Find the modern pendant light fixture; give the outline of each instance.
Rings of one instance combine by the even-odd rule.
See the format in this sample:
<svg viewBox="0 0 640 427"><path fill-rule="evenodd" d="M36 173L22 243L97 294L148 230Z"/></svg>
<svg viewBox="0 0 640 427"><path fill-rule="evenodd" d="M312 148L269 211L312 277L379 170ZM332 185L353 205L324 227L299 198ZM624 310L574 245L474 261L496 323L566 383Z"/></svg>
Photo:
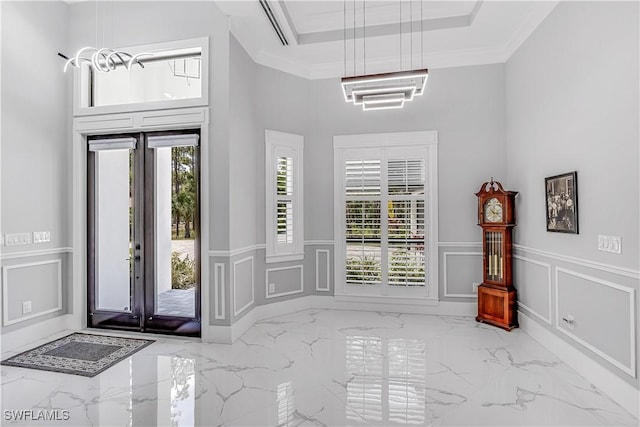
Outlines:
<svg viewBox="0 0 640 427"><path fill-rule="evenodd" d="M400 0L400 71L380 74L366 74L366 17L365 0L363 0L363 75L357 75L341 78L341 84L344 96L346 102L351 102L355 105L362 105L363 111L398 108L402 108L406 102L413 100L415 96L419 96L423 94L428 77L428 68L413 69L413 31L412 0L410 0L411 44L411 71L402 71L402 0ZM347 74L346 33L346 0L344 0L344 61L345 75ZM354 1L353 39L354 49L354 75L356 71L356 36L355 13L355 0ZM422 41L423 37L422 10L422 0L420 0L421 4L420 31L421 66L423 67Z"/></svg>
<svg viewBox="0 0 640 427"><path fill-rule="evenodd" d="M140 61L141 57L152 57L153 53L138 53L133 55L124 51L108 48L101 48L86 46L78 50L76 55L70 58L59 52L59 56L67 60L62 71L66 72L70 66L80 68L83 63L87 64L95 71L106 73L117 69L118 67L123 66L129 71L133 65L137 64L144 68L144 64ZM98 1L96 0L95 4L96 14L95 22L96 36L96 47L98 44ZM102 27L103 32L102 39L104 45L104 21Z"/></svg>

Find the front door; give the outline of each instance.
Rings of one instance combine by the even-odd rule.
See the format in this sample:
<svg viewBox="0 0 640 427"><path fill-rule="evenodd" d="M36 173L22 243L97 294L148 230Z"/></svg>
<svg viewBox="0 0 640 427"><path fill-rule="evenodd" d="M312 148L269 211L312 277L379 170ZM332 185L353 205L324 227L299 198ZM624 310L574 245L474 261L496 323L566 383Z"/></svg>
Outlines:
<svg viewBox="0 0 640 427"><path fill-rule="evenodd" d="M195 130L94 136L88 138L88 326L93 327L196 336L200 336L199 147L199 132Z"/></svg>

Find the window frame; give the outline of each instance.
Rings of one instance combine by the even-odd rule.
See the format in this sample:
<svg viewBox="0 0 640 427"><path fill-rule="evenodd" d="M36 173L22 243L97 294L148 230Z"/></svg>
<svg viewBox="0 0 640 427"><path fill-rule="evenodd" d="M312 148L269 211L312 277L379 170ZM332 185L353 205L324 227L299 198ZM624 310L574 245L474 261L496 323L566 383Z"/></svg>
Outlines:
<svg viewBox="0 0 640 427"><path fill-rule="evenodd" d="M156 101L138 103L91 106L92 88L92 75L86 63L79 68L72 67L74 84L73 103L73 115L76 117L103 114L124 113L182 108L189 107L203 107L209 105L209 37L204 37L197 38L117 48L133 55L144 52L160 52L191 48L199 48L201 52L201 96L196 98Z"/></svg>
<svg viewBox="0 0 640 427"><path fill-rule="evenodd" d="M265 129L265 142L266 146L265 165L266 233L266 263L272 263L299 260L304 259L304 222L303 199L303 156L304 140L303 136ZM293 165L293 190L290 198L292 206L293 216L292 227L293 238L291 243L278 243L277 210L278 202L281 197L277 192L277 163L279 157L291 157Z"/></svg>
<svg viewBox="0 0 640 427"><path fill-rule="evenodd" d="M335 266L335 295L351 296L355 295L434 300L438 300L438 184L437 180L438 176L438 136L436 131L421 131L378 134L344 135L334 137L334 218ZM345 165L347 160L367 160L378 159L384 164L381 168L381 191L380 200L385 203L391 199L403 196L388 196L388 188L382 188L387 184L388 176L383 176L387 171L388 161L399 158L424 158L425 166L424 222L425 237L425 287L389 286L387 274L382 273L382 283L378 285L346 284L346 218L345 205L347 198L345 191ZM388 239L387 216L381 214L381 239ZM383 267L387 258L385 255L382 259ZM382 271L388 268L388 261Z"/></svg>

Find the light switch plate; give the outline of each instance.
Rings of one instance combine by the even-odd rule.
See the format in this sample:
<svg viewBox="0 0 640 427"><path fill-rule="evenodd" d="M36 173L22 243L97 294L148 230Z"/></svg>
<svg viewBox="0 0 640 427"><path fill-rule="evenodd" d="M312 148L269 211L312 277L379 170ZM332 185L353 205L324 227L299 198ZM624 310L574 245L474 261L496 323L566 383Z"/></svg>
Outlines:
<svg viewBox="0 0 640 427"><path fill-rule="evenodd" d="M598 235L598 250L607 252L616 253L621 253L621 236Z"/></svg>
<svg viewBox="0 0 640 427"><path fill-rule="evenodd" d="M13 233L5 235L5 246L25 245L31 243L31 233Z"/></svg>
<svg viewBox="0 0 640 427"><path fill-rule="evenodd" d="M48 231L44 231L40 232L33 232L33 243L41 243L50 242L51 238L51 233Z"/></svg>

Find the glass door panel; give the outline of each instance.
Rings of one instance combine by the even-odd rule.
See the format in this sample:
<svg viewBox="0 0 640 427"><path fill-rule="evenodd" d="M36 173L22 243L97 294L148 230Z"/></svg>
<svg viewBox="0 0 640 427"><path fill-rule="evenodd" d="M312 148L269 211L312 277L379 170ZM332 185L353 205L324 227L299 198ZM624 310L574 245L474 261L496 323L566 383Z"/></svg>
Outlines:
<svg viewBox="0 0 640 427"><path fill-rule="evenodd" d="M146 134L145 165L146 182L145 203L147 207L145 211L145 246L154 263L145 263L145 320L145 329L152 331L167 331L188 335L200 335L200 309L199 196L199 134L195 131L177 132L155 132Z"/></svg>
<svg viewBox="0 0 640 427"><path fill-rule="evenodd" d="M136 283L141 282L141 247L137 240L139 233L136 228L141 212L136 201L141 183L138 167L142 160L137 150L140 135L118 135L112 136L89 137L87 161L88 165L88 213L87 217L88 235L88 261L87 268L88 290L88 327L113 327L136 330L140 328L140 308L136 292Z"/></svg>
<svg viewBox="0 0 640 427"><path fill-rule="evenodd" d="M155 291L155 314L194 318L195 315L196 291L196 236L197 228L194 220L197 207L197 198L195 180L195 147L160 147L155 149L155 260L156 264Z"/></svg>
<svg viewBox="0 0 640 427"><path fill-rule="evenodd" d="M96 181L96 284L97 292L96 305L98 310L131 311L131 296L133 265L132 182L131 165L133 156L131 150L121 149L117 150L98 151L95 155L97 176Z"/></svg>

